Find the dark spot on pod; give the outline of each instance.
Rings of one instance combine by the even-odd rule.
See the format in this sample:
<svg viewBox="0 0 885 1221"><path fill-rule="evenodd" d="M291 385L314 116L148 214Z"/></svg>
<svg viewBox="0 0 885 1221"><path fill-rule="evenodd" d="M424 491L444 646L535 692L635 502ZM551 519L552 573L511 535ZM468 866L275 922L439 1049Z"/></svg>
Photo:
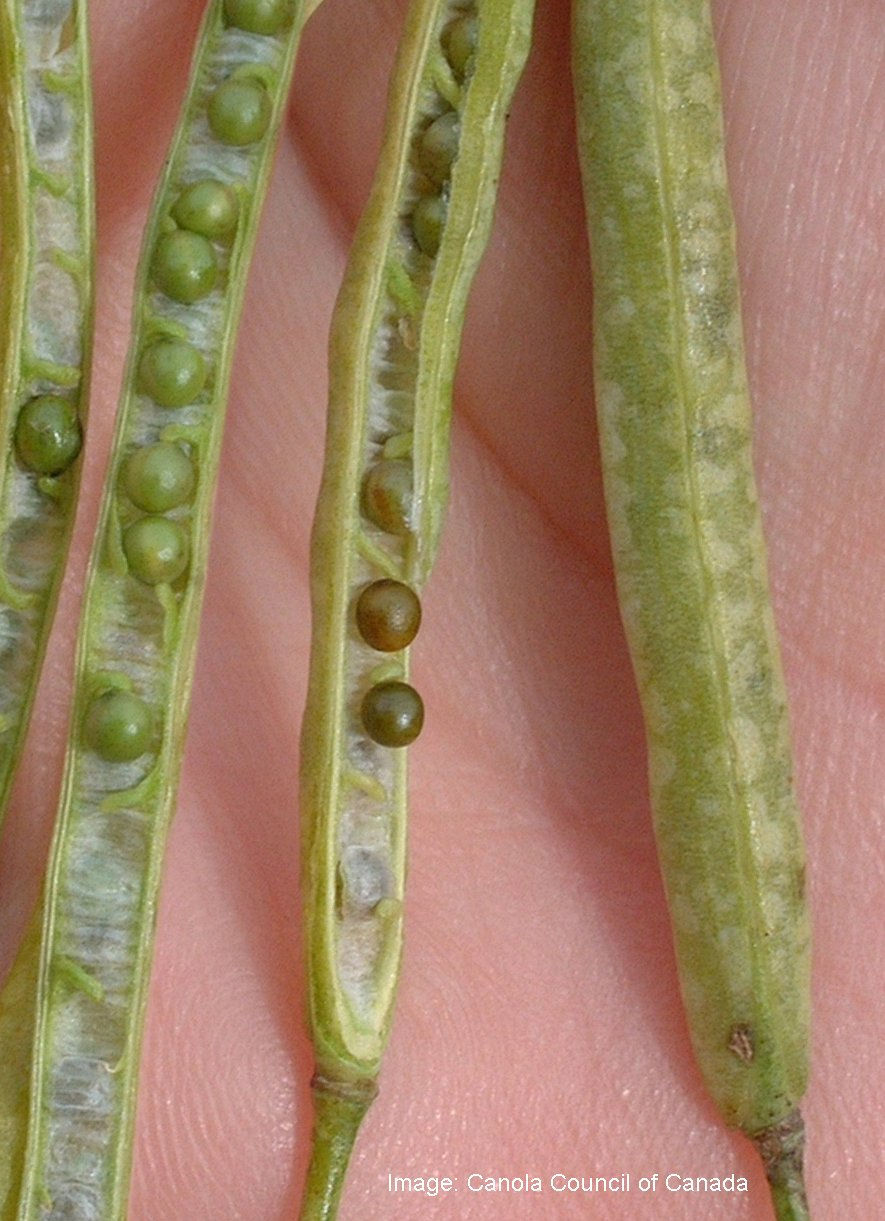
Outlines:
<svg viewBox="0 0 885 1221"><path fill-rule="evenodd" d="M457 154L460 131L459 117L455 111L448 111L435 119L423 132L418 142L417 156L420 167L426 176L437 186L442 186L450 177L452 165Z"/></svg>
<svg viewBox="0 0 885 1221"><path fill-rule="evenodd" d="M187 535L178 523L166 517L150 515L139 519L127 527L123 534L123 548L130 570L135 577L149 585L168 584L176 580L186 570L189 558Z"/></svg>
<svg viewBox="0 0 885 1221"><path fill-rule="evenodd" d="M216 283L218 268L215 252L209 240L199 234L181 230L163 236L158 240L151 263L151 271L157 287L172 299L188 305L211 293Z"/></svg>
<svg viewBox="0 0 885 1221"><path fill-rule="evenodd" d="M447 211L446 201L440 195L429 195L418 198L413 210L411 219L413 234L421 251L429 257L434 258L438 252Z"/></svg>
<svg viewBox="0 0 885 1221"><path fill-rule="evenodd" d="M740 1060L744 1063L750 1063L754 1058L755 1050L751 1027L745 1023L738 1023L731 1029L727 1046L730 1051Z"/></svg>
<svg viewBox="0 0 885 1221"><path fill-rule="evenodd" d="M111 762L126 762L134 760L146 752L150 746L152 734L152 715L145 701L136 695L126 691L115 690L105 692L95 698L88 707L84 723L84 737L88 746L104 759Z"/></svg>
<svg viewBox="0 0 885 1221"><path fill-rule="evenodd" d="M413 486L411 464L400 459L382 459L369 469L363 485L363 510L367 518L384 531L391 534L401 536L409 533Z"/></svg>
<svg viewBox="0 0 885 1221"><path fill-rule="evenodd" d="M476 48L478 23L475 14L465 14L450 23L442 32L442 45L447 59L456 77L463 79Z"/></svg>
<svg viewBox="0 0 885 1221"><path fill-rule="evenodd" d="M218 140L228 145L240 147L255 143L263 137L269 125L272 111L272 104L266 88L258 80L244 79L229 79L218 86L210 97L208 105L208 119L210 128Z"/></svg>
<svg viewBox="0 0 885 1221"><path fill-rule="evenodd" d="M392 579L381 579L367 586L360 595L356 605L356 623L361 636L373 648L382 652L393 652L406 648L414 639L421 623L421 604L417 595L408 585Z"/></svg>
<svg viewBox="0 0 885 1221"><path fill-rule="evenodd" d="M238 220L239 204L236 193L230 186L213 179L205 179L190 184L182 192L171 211L172 217L181 228L201 235L210 239L220 239L229 236L235 228Z"/></svg>
<svg viewBox="0 0 885 1221"><path fill-rule="evenodd" d="M361 704L361 719L366 732L371 739L380 745L388 747L404 747L413 742L421 732L424 720L424 707L420 695L411 685L400 681L388 681L377 684L368 691Z"/></svg>
<svg viewBox="0 0 885 1221"><path fill-rule="evenodd" d="M55 395L44 395L31 400L22 407L15 426L14 441L17 455L24 466L37 473L47 475L59 475L71 465L79 453L82 445L82 434L76 410L72 403Z"/></svg>

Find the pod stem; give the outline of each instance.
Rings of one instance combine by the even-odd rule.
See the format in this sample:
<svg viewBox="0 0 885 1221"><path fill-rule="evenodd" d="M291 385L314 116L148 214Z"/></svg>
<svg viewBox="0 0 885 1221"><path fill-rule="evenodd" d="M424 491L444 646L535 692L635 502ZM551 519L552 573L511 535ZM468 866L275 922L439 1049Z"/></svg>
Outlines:
<svg viewBox="0 0 885 1221"><path fill-rule="evenodd" d="M805 1130L801 1112L797 1108L782 1121L756 1134L752 1138L761 1156L769 1183L774 1210L777 1221L809 1221L809 1212L803 1172L805 1144Z"/></svg>
<svg viewBox="0 0 885 1221"><path fill-rule="evenodd" d="M373 1080L343 1082L329 1079L317 1073L311 1082L314 1104L314 1121L311 1153L301 1206L300 1221L332 1221L336 1217L345 1176L359 1127L368 1108L377 1093L377 1083Z"/></svg>

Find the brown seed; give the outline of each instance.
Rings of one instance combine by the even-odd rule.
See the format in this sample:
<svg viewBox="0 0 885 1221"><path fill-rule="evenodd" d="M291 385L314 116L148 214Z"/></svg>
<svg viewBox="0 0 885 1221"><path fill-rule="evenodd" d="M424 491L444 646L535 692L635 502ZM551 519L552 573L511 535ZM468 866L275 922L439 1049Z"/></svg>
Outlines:
<svg viewBox="0 0 885 1221"><path fill-rule="evenodd" d="M417 595L408 585L392 579L382 579L372 583L363 590L356 604L356 619L358 630L365 641L373 648L382 652L393 652L406 648L414 639L421 623L421 605Z"/></svg>
<svg viewBox="0 0 885 1221"><path fill-rule="evenodd" d="M404 747L413 742L418 736L423 726L424 716L423 702L417 691L409 684L399 681L387 681L372 687L362 701L361 712L362 723L369 737L378 744L389 747Z"/></svg>
<svg viewBox="0 0 885 1221"><path fill-rule="evenodd" d="M412 498L412 471L409 462L396 459L382 459L369 469L363 486L363 511L370 521L386 532L395 535L408 535Z"/></svg>

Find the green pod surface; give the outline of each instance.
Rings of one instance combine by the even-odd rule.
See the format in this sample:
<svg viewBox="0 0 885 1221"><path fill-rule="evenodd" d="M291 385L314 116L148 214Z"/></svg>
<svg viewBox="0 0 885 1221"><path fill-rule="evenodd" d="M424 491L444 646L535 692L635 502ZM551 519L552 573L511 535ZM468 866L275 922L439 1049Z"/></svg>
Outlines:
<svg viewBox="0 0 885 1221"><path fill-rule="evenodd" d="M330 397L325 470L313 530L311 558L313 629L308 696L302 732L303 883L310 1022L316 1057L314 1150L303 1204L303 1218L333 1216L359 1118L369 1102L390 1026L401 953L406 826L406 752L372 742L360 719L360 704L371 686L408 677L408 651L385 661L359 637L352 619L354 604L364 586L385 577L421 589L436 551L448 489L447 460L452 385L467 294L490 230L507 110L530 45L532 0L480 0L468 9L440 0L415 0L409 11L390 90L386 133L371 195L360 222L335 310L330 343ZM419 160L419 140L430 123L449 109L458 114L458 141L444 185L449 206L433 253L421 251L410 216L428 183ZM411 466L411 495L392 499L403 511L379 522L366 512L381 501L365 492L368 473L387 463ZM477 46L466 80L458 84L443 49L442 32L465 11L477 16Z"/></svg>
<svg viewBox="0 0 885 1221"><path fill-rule="evenodd" d="M92 129L86 0L63 0L46 13L24 0L0 0L0 141L4 155L0 183L0 436L3 444L0 474L0 810L2 816L28 719L69 542L79 478L79 438L87 404L93 305L94 208L92 180Z"/></svg>
<svg viewBox="0 0 885 1221"><path fill-rule="evenodd" d="M793 788L787 707L768 589L765 553L752 466L750 409L744 358L732 215L725 170L719 80L708 0L577 0L575 11L575 83L594 287L594 372L606 498L621 609L645 714L655 826L691 1037L704 1078L725 1119L769 1146L768 1167L776 1200L793 1193L782 1216L802 1216L800 1099L808 1076L809 942L800 823Z"/></svg>
<svg viewBox="0 0 885 1221"><path fill-rule="evenodd" d="M183 747L208 549L210 520L237 318L302 24L300 13L275 36L250 33L226 23L223 0L212 0L204 18L180 121L150 215L136 281L134 324L110 464L86 587L77 650L72 729L47 881L33 1048L29 1119L22 1185L10 1204L18 1221L47 1221L59 1217L115 1221L125 1218L138 1064L164 844L174 804ZM167 515L189 540L189 566L170 583L145 584L127 565L126 531L142 517L126 490L135 456L162 443L182 446L191 457L196 485ZM236 228L213 246L219 271L214 286L196 303L174 300L158 289L150 272L158 242L169 230L169 215L188 187L208 175L235 190L239 204ZM212 137L206 121L207 104L217 84L239 68L260 72L270 108L268 130L261 140L239 149ZM145 351L169 338L190 346L167 361L138 372ZM204 357L195 369L191 349Z"/></svg>

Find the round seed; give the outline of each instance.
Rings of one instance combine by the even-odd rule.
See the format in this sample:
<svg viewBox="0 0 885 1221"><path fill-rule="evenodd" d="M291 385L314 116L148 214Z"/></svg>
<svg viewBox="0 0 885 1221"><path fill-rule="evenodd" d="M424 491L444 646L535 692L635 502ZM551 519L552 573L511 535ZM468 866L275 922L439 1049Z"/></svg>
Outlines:
<svg viewBox="0 0 885 1221"><path fill-rule="evenodd" d="M267 91L259 82L253 80L231 79L219 85L212 95L208 105L209 124L216 137L223 143L235 146L245 146L260 140L264 135L270 122L272 106Z"/></svg>
<svg viewBox="0 0 885 1221"><path fill-rule="evenodd" d="M406 648L414 639L421 623L421 606L418 596L409 586L393 579L382 579L372 583L362 591L356 605L356 619L358 630L365 641L374 649L384 652L393 652Z"/></svg>
<svg viewBox="0 0 885 1221"><path fill-rule="evenodd" d="M370 468L365 480L363 490L363 509L369 520L386 532L395 535L404 535L408 533L412 498L412 472L409 462L393 459L383 459Z"/></svg>
<svg viewBox="0 0 885 1221"><path fill-rule="evenodd" d="M139 508L149 513L160 513L185 503L191 496L195 482L195 472L192 462L179 446L164 442L160 442L136 450L125 463L122 478L123 486L130 500Z"/></svg>
<svg viewBox="0 0 885 1221"><path fill-rule="evenodd" d="M290 16L290 7L289 0L225 0L224 11L229 24L252 33L272 35L278 32Z"/></svg>
<svg viewBox="0 0 885 1221"><path fill-rule="evenodd" d="M435 185L440 186L448 180L454 159L457 154L460 130L458 113L452 110L440 115L423 132L417 145L417 156L420 167L424 173Z"/></svg>
<svg viewBox="0 0 885 1221"><path fill-rule="evenodd" d="M211 239L223 238L231 233L237 224L239 208L237 196L231 187L212 179L205 179L192 184L183 191L172 210L171 215L180 227Z"/></svg>
<svg viewBox="0 0 885 1221"><path fill-rule="evenodd" d="M172 299L186 304L190 304L207 295L214 288L218 270L215 252L210 242L200 234L180 230L160 237L151 264L152 275L158 287Z"/></svg>
<svg viewBox="0 0 885 1221"><path fill-rule="evenodd" d="M409 684L399 681L388 681L376 685L368 691L361 704L361 717L364 728L371 739L381 745L391 747L405 747L418 737L423 726L424 716L423 702L417 691Z"/></svg>
<svg viewBox="0 0 885 1221"><path fill-rule="evenodd" d="M164 407L180 407L194 400L203 389L207 374L204 358L199 350L187 342L173 339L164 339L151 344L143 353L139 364L138 377L139 389Z"/></svg>
<svg viewBox="0 0 885 1221"><path fill-rule="evenodd" d="M84 736L87 743L100 757L111 762L128 762L137 758L149 749L152 735L152 718L150 710L144 700L128 691L106 691L92 701L87 711L84 724Z"/></svg>
<svg viewBox="0 0 885 1221"><path fill-rule="evenodd" d="M82 442L82 434L75 407L65 399L52 395L46 395L32 399L22 407L17 420L14 437L16 451L21 462L30 469L40 474L55 475L67 469L78 455Z"/></svg>
<svg viewBox="0 0 885 1221"><path fill-rule="evenodd" d="M419 247L428 257L433 258L438 252L447 211L445 199L438 195L429 195L418 198L412 213L412 230Z"/></svg>
<svg viewBox="0 0 885 1221"><path fill-rule="evenodd" d="M442 33L442 42L446 57L456 76L463 79L471 59L475 52L477 39L477 20L474 14L465 14L448 25Z"/></svg>
<svg viewBox="0 0 885 1221"><path fill-rule="evenodd" d="M149 585L167 584L176 580L186 569L188 562L188 547L186 534L177 522L161 516L146 516L128 526L123 535L123 548L130 570L135 577Z"/></svg>

